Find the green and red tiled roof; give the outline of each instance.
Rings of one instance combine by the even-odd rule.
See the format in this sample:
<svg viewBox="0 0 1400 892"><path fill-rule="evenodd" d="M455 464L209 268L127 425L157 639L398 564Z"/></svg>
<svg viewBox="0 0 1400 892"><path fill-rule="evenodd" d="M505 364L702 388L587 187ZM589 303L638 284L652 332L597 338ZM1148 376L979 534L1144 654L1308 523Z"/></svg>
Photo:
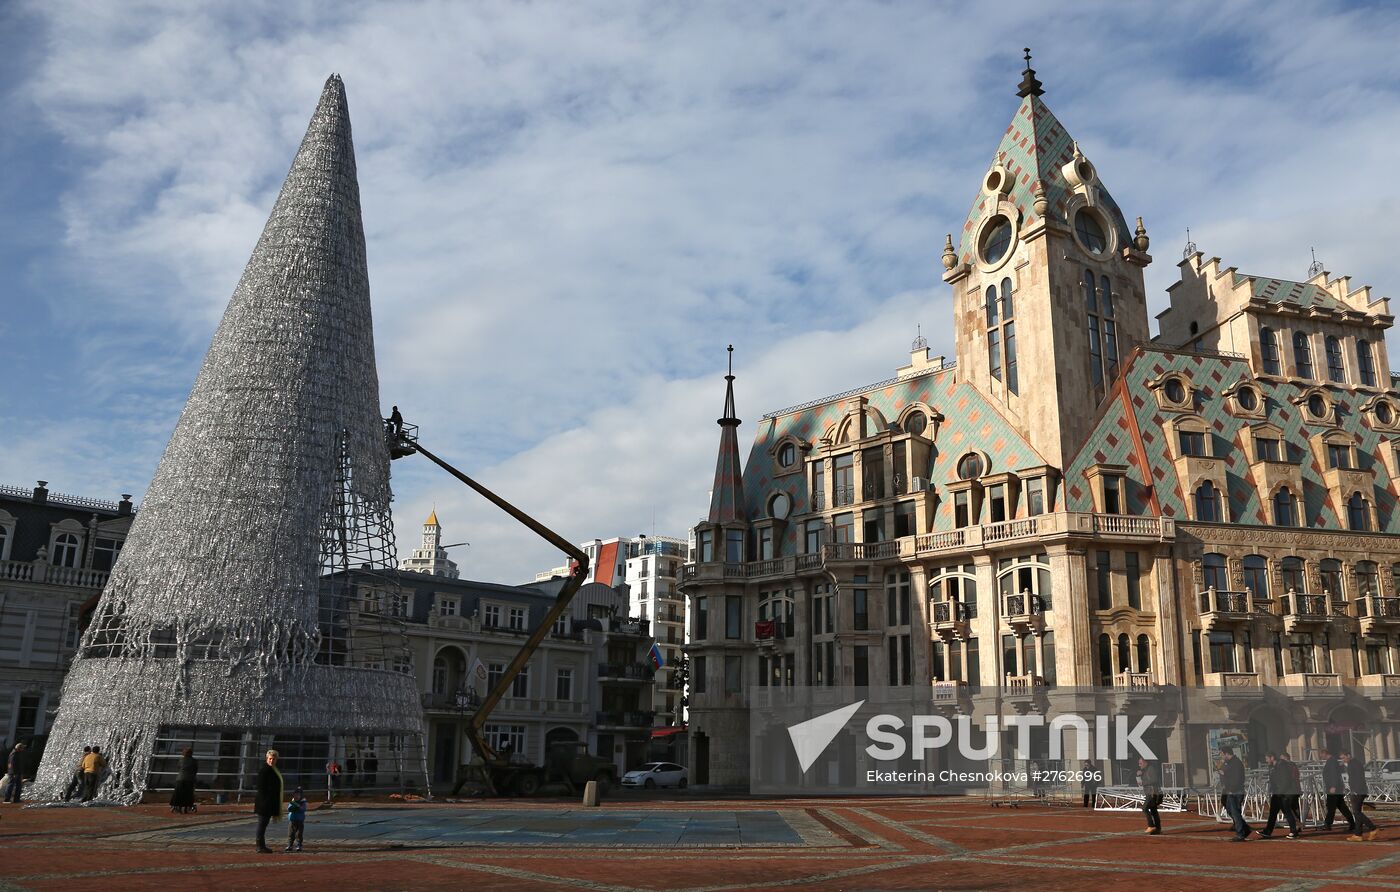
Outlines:
<svg viewBox="0 0 1400 892"><path fill-rule="evenodd" d="M1337 427L1308 421L1302 409L1291 401L1306 390L1302 385L1253 378L1245 358L1147 350L1134 354L1125 370L1123 383L1134 414L1129 418L1122 399L1113 400L1085 446L1066 471L1063 489L1065 508L1074 511L1093 511L1093 498L1085 472L1096 463L1127 465L1129 513L1149 513L1148 477L1152 481L1162 514L1181 520L1190 519L1189 498L1177 476L1174 462L1175 446L1169 439L1178 413L1162 409L1148 383L1172 371L1184 374L1196 390L1197 413L1203 418L1212 437L1212 455L1224 461L1230 519L1235 524L1272 525L1268 494L1259 492L1251 473L1252 441L1246 428L1268 422L1280 428L1293 460L1301 459L1302 503L1307 528L1346 529L1344 506L1334 504L1308 438ZM1353 436L1359 468L1375 472L1373 492L1363 494L1376 505L1381 532L1400 533L1393 482L1379 450L1393 438L1370 428L1359 408L1365 397L1338 387L1323 386L1337 409L1341 429ZM1263 395L1267 412L1264 420L1234 416L1223 392L1243 379L1250 379ZM1130 435L1133 424L1140 432L1147 468L1139 461Z"/></svg>
<svg viewBox="0 0 1400 892"><path fill-rule="evenodd" d="M1253 296L1275 304L1291 303L1304 309L1316 307L1337 311L1350 309L1324 288L1319 285L1265 277L1250 276L1234 272L1234 284L1238 286L1244 280L1249 280Z"/></svg>
<svg viewBox="0 0 1400 892"><path fill-rule="evenodd" d="M952 368L915 376L860 394L891 424L909 405L921 403L945 417L938 427L929 465L921 474L937 487L956 480L956 461L970 450L980 450L989 457L991 474L1043 465L1044 460L977 389L956 381ZM779 491L790 496L794 517L810 510L805 473L781 473L772 448L787 435L813 444L845 415L850 397L845 397L763 421L750 451L743 478L748 520L766 517L768 501ZM934 529L952 528L951 500L940 498ZM788 556L797 552L797 524L790 524L779 553Z"/></svg>
<svg viewBox="0 0 1400 892"><path fill-rule="evenodd" d="M1008 197L1020 211L1022 227L1035 220L1032 188L1037 179L1041 180L1049 206L1049 213L1059 221L1066 221L1066 205L1071 192L1061 170L1073 157L1074 141L1038 95L1025 96L994 155L994 162L1000 162L1015 180ZM980 191L971 208L961 234L960 262L972 262L976 229L992 196ZM1120 245L1131 244L1132 234L1118 205L1100 183L1094 187L1101 206L1118 230Z"/></svg>

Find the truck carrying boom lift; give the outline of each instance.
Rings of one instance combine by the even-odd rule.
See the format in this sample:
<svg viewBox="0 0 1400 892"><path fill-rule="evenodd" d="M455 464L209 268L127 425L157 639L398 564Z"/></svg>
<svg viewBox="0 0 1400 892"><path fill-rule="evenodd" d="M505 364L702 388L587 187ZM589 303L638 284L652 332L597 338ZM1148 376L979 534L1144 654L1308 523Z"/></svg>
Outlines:
<svg viewBox="0 0 1400 892"><path fill-rule="evenodd" d="M570 557L569 574L559 591L555 601L466 724L465 733L482 762L479 780L492 795L515 791L530 796L548 779L562 780L572 793L576 782L597 778L605 787L615 774L611 766L584 753L572 752L561 759L558 754L551 754L544 767L514 764L507 755L497 752L485 738L484 728L491 714L554 625L567 609L575 594L588 578L589 558L583 551L424 447L419 440L417 427L404 423L395 406L394 415L386 421L386 438L392 460L419 453L468 486ZM548 776L551 772L561 775L555 779ZM459 780L454 795L464 782Z"/></svg>

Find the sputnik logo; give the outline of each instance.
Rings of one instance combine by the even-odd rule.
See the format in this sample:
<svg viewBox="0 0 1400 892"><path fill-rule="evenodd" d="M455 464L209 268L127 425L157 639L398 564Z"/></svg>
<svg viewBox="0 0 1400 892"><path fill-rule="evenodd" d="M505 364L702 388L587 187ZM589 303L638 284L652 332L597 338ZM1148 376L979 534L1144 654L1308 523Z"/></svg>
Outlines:
<svg viewBox="0 0 1400 892"><path fill-rule="evenodd" d="M816 761L865 701L861 700L855 703L824 714L792 726L787 729L802 771L805 772Z"/></svg>

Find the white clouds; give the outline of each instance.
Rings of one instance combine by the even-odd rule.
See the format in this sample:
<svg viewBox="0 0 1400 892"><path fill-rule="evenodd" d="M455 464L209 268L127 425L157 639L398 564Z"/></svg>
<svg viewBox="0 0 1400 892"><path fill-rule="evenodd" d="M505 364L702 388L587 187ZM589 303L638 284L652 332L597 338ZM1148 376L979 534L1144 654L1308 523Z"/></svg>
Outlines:
<svg viewBox="0 0 1400 892"><path fill-rule="evenodd" d="M658 532L680 534L702 509L713 468L724 344L737 344L743 417L889 375L920 321L940 352L949 352L947 294L936 278L943 232L955 231L1014 106L1019 46L1029 34L1049 103L1098 166L1126 213L1146 217L1159 261L1148 273L1153 291L1167 285L1187 225L1204 248L1253 272L1300 275L1311 243L1333 268L1387 288L1400 274L1377 225L1400 189L1384 175L1399 126L1393 72L1396 17L1386 11L1321 17L1279 4L1158 10L1105 3L1049 19L1033 3L978 18L921 4L617 5L607 15L586 4L249 4L226 8L174 2L116 8L49 1L31 8L48 22L43 63L19 89L63 142L73 179L60 194L66 267L52 272L43 296L60 308L63 365L34 383L31 407L0 394L0 422L18 418L74 441L72 454L0 454L0 478L71 480L63 489L140 487L158 457L161 437L124 438L110 448L121 464L100 469L90 457L116 419L167 432L270 206L327 73L344 74L356 133L383 395L430 431L441 451L577 538L643 531L656 510ZM409 533L436 497L451 537L474 542L463 564L487 578L524 579L554 557L521 550L530 537L451 494L445 479L397 463L396 480Z"/></svg>

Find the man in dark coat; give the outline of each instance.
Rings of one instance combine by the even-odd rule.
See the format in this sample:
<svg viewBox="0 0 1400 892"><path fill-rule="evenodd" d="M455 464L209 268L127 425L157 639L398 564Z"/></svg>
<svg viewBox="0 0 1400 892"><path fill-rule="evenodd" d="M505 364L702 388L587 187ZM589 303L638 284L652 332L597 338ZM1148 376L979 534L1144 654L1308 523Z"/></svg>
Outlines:
<svg viewBox="0 0 1400 892"><path fill-rule="evenodd" d="M1348 837L1349 841L1375 840L1379 829L1364 811L1364 804L1369 792L1365 770L1364 758L1344 751L1341 755L1346 770L1349 792L1349 802L1356 830Z"/></svg>
<svg viewBox="0 0 1400 892"><path fill-rule="evenodd" d="M1235 755L1232 747L1225 746L1220 749L1222 760L1220 771L1220 790L1224 807L1231 819L1234 832L1233 841L1246 841L1251 831L1242 814L1246 790L1246 777L1243 765Z"/></svg>
<svg viewBox="0 0 1400 892"><path fill-rule="evenodd" d="M1151 835L1161 834L1161 820L1157 809L1161 802L1161 770L1159 764L1140 757L1138 761L1138 777L1144 797L1142 809L1148 825L1146 832Z"/></svg>
<svg viewBox="0 0 1400 892"><path fill-rule="evenodd" d="M276 767L278 756L277 750L268 750L265 757L265 763L261 768L258 775L254 807L258 820L257 831L257 851L261 853L271 853L271 849L266 845L266 832L269 822L280 818L282 809L283 789L283 779Z"/></svg>
<svg viewBox="0 0 1400 892"><path fill-rule="evenodd" d="M1332 830L1336 814L1339 810L1348 823L1348 832L1354 835L1356 831L1356 821L1346 802L1344 776L1344 769L1336 754L1324 749L1320 751L1324 759L1322 771L1323 787L1326 794L1326 806L1323 830Z"/></svg>
<svg viewBox="0 0 1400 892"><path fill-rule="evenodd" d="M17 803L21 802L23 782L23 776L27 763L25 752L25 743L17 743L9 755L6 768L8 780L4 793L4 801Z"/></svg>
<svg viewBox="0 0 1400 892"><path fill-rule="evenodd" d="M1294 797L1292 791L1296 785L1301 794L1301 789L1296 778L1296 770L1285 754L1268 753L1265 758L1269 768L1268 780L1270 799L1270 808L1268 820L1263 830L1256 831L1261 838L1268 838L1272 836L1279 814L1283 815L1289 827L1288 839L1296 839L1300 835L1298 821L1298 816L1293 807Z"/></svg>

